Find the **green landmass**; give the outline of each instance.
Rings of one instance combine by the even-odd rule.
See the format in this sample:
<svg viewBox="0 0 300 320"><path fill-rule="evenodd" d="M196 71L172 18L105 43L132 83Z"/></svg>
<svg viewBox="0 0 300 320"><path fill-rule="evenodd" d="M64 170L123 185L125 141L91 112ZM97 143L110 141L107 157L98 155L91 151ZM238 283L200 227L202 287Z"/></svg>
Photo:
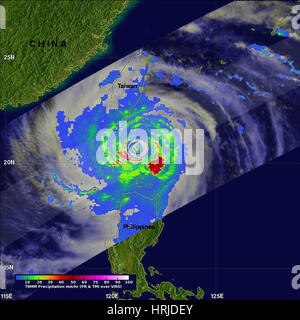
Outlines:
<svg viewBox="0 0 300 320"><path fill-rule="evenodd" d="M61 85L71 74L81 68L91 57L102 54L108 49L107 40L112 28L137 1L121 0L65 0L61 1L53 0L7 0L0 3L6 8L6 29L0 31L1 38L0 43L1 60L0 69L0 88L1 92L0 109L7 107L15 107L35 102L42 96ZM30 40L35 40L35 46L40 41L57 41L58 46L30 47ZM4 61L4 55L13 55L14 59ZM62 41L66 41L66 46L62 45Z"/></svg>
<svg viewBox="0 0 300 320"><path fill-rule="evenodd" d="M149 265L148 270L149 272L151 277L155 276L156 275L162 275L159 271L154 268L156 267L150 266Z"/></svg>
<svg viewBox="0 0 300 320"><path fill-rule="evenodd" d="M142 263L142 259L146 253L144 249L155 246L164 227L164 224L161 220L153 224L154 229L145 229L137 233L118 244L108 249L108 256L111 266L112 273L117 274L136 274L136 290L124 290L124 294L129 294L129 298L139 298L145 293L149 293L153 294L154 298L164 300L169 298L176 300L187 300L189 296L198 299L202 299L204 295L204 291L198 286L196 295L192 290L186 290L182 287L177 287L172 283L168 281L163 281L154 285L149 283L146 278L147 274ZM148 268L151 277L160 273L152 266Z"/></svg>

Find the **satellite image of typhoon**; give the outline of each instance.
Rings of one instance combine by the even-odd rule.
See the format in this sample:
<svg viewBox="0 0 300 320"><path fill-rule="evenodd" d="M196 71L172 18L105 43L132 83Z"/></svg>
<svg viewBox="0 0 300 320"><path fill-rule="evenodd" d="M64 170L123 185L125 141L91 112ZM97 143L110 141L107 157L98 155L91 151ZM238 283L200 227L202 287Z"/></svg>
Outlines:
<svg viewBox="0 0 300 320"><path fill-rule="evenodd" d="M65 273L101 252L219 186L295 148L300 146L300 111L297 103L300 99L300 60L300 37L292 28L290 21L292 4L287 2L240 2L232 3L192 22L151 44L132 53L62 92L11 122L1 133L6 159L14 159L15 164L7 170L2 189L3 209L2 255L6 264L14 263L15 273L26 273L33 268L36 273ZM152 135L153 130L161 135Z"/></svg>

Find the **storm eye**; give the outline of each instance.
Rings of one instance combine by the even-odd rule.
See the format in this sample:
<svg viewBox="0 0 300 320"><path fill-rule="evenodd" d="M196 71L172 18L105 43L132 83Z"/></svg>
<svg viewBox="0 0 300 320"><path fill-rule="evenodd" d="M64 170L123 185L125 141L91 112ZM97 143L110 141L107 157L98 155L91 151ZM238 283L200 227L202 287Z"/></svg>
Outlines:
<svg viewBox="0 0 300 320"><path fill-rule="evenodd" d="M142 140L137 138L129 142L127 146L127 150L128 156L134 160L141 160L147 155L148 151L148 143Z"/></svg>

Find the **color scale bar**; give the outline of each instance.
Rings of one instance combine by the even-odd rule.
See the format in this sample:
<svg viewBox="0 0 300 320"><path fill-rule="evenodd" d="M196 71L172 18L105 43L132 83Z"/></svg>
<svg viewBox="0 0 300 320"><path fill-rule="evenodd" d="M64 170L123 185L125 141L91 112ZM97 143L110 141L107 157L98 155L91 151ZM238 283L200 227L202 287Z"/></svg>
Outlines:
<svg viewBox="0 0 300 320"><path fill-rule="evenodd" d="M16 275L16 280L129 280L129 275L41 275L36 274L34 275Z"/></svg>

